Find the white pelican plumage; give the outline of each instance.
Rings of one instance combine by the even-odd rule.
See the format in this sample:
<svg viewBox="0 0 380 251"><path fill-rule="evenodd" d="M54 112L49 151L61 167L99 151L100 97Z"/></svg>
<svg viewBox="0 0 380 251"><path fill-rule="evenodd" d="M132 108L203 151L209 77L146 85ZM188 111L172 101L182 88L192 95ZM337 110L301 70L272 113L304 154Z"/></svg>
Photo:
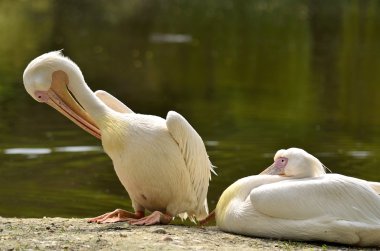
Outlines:
<svg viewBox="0 0 380 251"><path fill-rule="evenodd" d="M89 222L103 223L108 222L127 221L132 224L139 225L164 224L170 222L173 217L178 215L184 217L188 216L192 218L202 219L208 214L207 195L209 182L213 168L210 162L202 139L186 120L178 113L171 111L167 114L166 120L156 116L139 114L135 113L116 98L104 91L98 91L93 93L86 83L81 71L77 65L58 51L54 51L40 56L29 63L24 72L23 79L26 90L37 101L46 103L59 111L85 130L101 140L104 150L112 160L118 177L130 196L135 213L131 213L121 209L90 219ZM154 212L145 218L145 209Z"/></svg>
<svg viewBox="0 0 380 251"><path fill-rule="evenodd" d="M215 214L217 226L224 231L252 236L283 239L324 241L363 246L380 246L380 183L372 182L336 174L326 174L324 167L318 159L301 149L295 148L284 150L279 150L274 157L274 163L259 175L242 178L234 183L224 191L216 207Z"/></svg>

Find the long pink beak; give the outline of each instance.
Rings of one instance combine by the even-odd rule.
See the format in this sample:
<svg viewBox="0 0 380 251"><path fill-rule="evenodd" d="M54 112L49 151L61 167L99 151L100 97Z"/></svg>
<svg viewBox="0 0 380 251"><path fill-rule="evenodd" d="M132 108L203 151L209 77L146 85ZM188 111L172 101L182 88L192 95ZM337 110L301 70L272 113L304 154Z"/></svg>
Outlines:
<svg viewBox="0 0 380 251"><path fill-rule="evenodd" d="M271 175L284 175L285 173L284 174L284 170L285 169L276 167L276 163L273 163L273 164L260 173L259 175L264 175L262 174Z"/></svg>
<svg viewBox="0 0 380 251"><path fill-rule="evenodd" d="M101 134L99 129L93 120L90 116L80 105L73 97L70 93L67 87L68 80L66 74L62 71L57 71L53 73L51 88L47 91L37 91L35 94L38 98L40 102L43 102L49 105L55 109L86 131L97 138L101 140Z"/></svg>

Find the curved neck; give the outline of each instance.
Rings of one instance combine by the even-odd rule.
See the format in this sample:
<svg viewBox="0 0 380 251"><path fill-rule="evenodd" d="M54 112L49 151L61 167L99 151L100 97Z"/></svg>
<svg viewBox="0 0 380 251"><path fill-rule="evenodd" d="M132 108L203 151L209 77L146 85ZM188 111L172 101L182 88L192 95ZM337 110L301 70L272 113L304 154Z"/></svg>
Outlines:
<svg viewBox="0 0 380 251"><path fill-rule="evenodd" d="M253 189L262 185L273 183L288 179L287 177L275 175L253 175L255 176L250 176L240 179L234 183L224 191L219 200L217 204L215 213L217 219L224 219L228 211L230 206L234 207L234 204L240 206L242 201L245 201Z"/></svg>
<svg viewBox="0 0 380 251"><path fill-rule="evenodd" d="M289 177L282 176L276 175L253 175L255 176L251 176L243 178L236 182L238 187L239 187L239 194L241 197L241 199L245 200L248 195L250 194L253 189L266 184L269 184L289 179Z"/></svg>
<svg viewBox="0 0 380 251"><path fill-rule="evenodd" d="M67 75L68 80L67 81L68 89L71 91L75 98L79 103L89 114L95 121L98 124L104 117L104 116L110 112L110 108L103 103L94 93L89 87L86 83L82 74L79 68L73 62L69 62L70 65L65 64L63 70Z"/></svg>

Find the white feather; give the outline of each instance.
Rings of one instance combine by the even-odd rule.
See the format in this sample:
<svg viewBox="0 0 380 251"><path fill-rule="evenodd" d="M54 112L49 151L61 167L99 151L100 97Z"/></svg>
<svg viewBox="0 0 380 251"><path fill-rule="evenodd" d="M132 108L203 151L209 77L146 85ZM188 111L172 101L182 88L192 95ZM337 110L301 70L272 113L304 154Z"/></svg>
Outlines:
<svg viewBox="0 0 380 251"><path fill-rule="evenodd" d="M378 187L378 183L363 180L336 174L321 174L314 177L304 178L296 178L274 175L259 175L247 177L239 180L233 184L222 194L216 209L216 216L217 224L222 230L239 234L263 237L298 240L316 240L363 246L380 246L380 197L373 187ZM294 165L292 171L297 171ZM304 169L299 171L304 174ZM299 157L305 158L305 155Z"/></svg>
<svg viewBox="0 0 380 251"><path fill-rule="evenodd" d="M138 211L148 210L153 211L160 211L174 216L178 215L201 218L205 217L208 212L206 198L212 167L207 155L206 150L201 138L185 119L177 113L169 112L166 120L156 116L139 114L135 113L116 98L104 91L93 92L87 85L80 69L74 62L63 56L59 51L44 54L32 61L24 71L24 85L29 94L38 101L36 93L41 91L45 92L51 89L52 77L55 72L63 72L67 78L60 84L65 84L75 98L91 117L100 129L102 142L105 151L112 160L117 176L130 195L134 209Z"/></svg>
<svg viewBox="0 0 380 251"><path fill-rule="evenodd" d="M207 195L208 185L211 178L211 171L213 171L213 167L210 162L203 142L201 138L198 134L187 121L187 120L177 113L173 111L171 111L167 114L166 123L170 134L177 143L179 147L190 177L192 189L196 195L198 207L196 211L197 218L200 219L205 218L208 214Z"/></svg>
<svg viewBox="0 0 380 251"><path fill-rule="evenodd" d="M124 113L134 113L132 110L119 100L112 95L105 91L101 90L97 90L95 93L96 96L111 109L117 112Z"/></svg>

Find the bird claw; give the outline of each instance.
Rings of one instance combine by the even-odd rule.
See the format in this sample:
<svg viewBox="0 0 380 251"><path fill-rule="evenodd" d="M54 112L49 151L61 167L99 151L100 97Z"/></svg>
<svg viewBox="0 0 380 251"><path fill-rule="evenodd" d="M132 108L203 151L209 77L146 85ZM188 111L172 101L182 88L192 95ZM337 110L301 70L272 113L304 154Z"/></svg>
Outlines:
<svg viewBox="0 0 380 251"><path fill-rule="evenodd" d="M138 219L130 219L126 221L131 225L136 225L140 226L144 225L146 226L162 224L166 225L167 224L172 220L172 216L158 211L154 211L151 215Z"/></svg>
<svg viewBox="0 0 380 251"><path fill-rule="evenodd" d="M125 222L125 221L129 222L131 220L136 220L144 217L144 213L140 211L135 212L137 213L132 213L125 210L119 209L117 209L112 212L106 213L104 214L87 220L88 223L101 223L99 224L106 223Z"/></svg>

